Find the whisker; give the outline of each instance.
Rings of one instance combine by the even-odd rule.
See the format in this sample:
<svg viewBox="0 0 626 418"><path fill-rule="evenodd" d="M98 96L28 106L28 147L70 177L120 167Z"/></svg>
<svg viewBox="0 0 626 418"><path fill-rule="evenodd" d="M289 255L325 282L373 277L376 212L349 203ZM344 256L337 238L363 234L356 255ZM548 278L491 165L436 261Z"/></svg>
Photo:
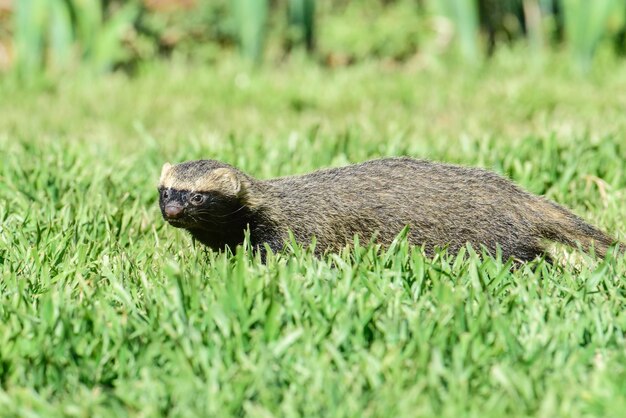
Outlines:
<svg viewBox="0 0 626 418"><path fill-rule="evenodd" d="M245 208L249 207L245 204L243 205L237 209L230 213L222 216L226 217L224 216L230 216L237 213Z"/></svg>
<svg viewBox="0 0 626 418"><path fill-rule="evenodd" d="M194 221L198 223L210 224L219 225L229 225L232 223L228 221L220 219L216 219L212 216L207 218L208 217L197 216L193 216Z"/></svg>
<svg viewBox="0 0 626 418"><path fill-rule="evenodd" d="M195 215L211 215L212 218L225 218L233 215L239 212L245 208L248 208L248 206L244 204L237 209L229 213L223 214L214 214L209 210L199 210L194 212Z"/></svg>

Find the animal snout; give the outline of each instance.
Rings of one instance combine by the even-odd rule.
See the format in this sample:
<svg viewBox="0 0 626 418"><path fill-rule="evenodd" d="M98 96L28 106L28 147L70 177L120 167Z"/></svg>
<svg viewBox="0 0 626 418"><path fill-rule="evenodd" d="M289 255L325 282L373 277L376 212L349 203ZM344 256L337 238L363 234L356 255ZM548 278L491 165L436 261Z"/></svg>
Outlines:
<svg viewBox="0 0 626 418"><path fill-rule="evenodd" d="M180 218L183 214L183 208L181 205L173 204L169 204L165 206L164 211L166 218L171 219L175 219Z"/></svg>

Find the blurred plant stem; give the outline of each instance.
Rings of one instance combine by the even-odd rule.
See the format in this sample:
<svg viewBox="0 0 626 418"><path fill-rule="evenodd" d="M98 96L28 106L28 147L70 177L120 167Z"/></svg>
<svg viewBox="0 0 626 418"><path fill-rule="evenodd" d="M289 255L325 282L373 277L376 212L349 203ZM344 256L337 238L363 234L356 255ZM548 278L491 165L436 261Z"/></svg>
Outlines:
<svg viewBox="0 0 626 418"><path fill-rule="evenodd" d="M303 42L305 45L308 51L313 51L315 46L315 0L289 0L288 7L288 15L289 25L293 32L295 32L293 36L295 42Z"/></svg>
<svg viewBox="0 0 626 418"><path fill-rule="evenodd" d="M259 63L262 59L263 49L265 40L268 11L268 0L232 0L232 5L237 29L238 41L243 55L252 61Z"/></svg>
<svg viewBox="0 0 626 418"><path fill-rule="evenodd" d="M480 61L481 55L478 37L479 27L478 22L477 3L473 0L444 0L440 2L435 2L441 13L452 21L456 29L456 39L460 53L464 60L471 63L476 63Z"/></svg>
<svg viewBox="0 0 626 418"><path fill-rule="evenodd" d="M542 60L545 46L543 16L539 0L523 0L523 8L528 40L532 55L536 61L541 62Z"/></svg>
<svg viewBox="0 0 626 418"><path fill-rule="evenodd" d="M568 45L572 52L575 61L582 71L588 71L591 66L594 54L600 41L608 32L608 24L609 19L613 13L617 13L623 10L625 6L625 2L620 0L596 0L592 1L584 0L561 0L563 10L565 35Z"/></svg>

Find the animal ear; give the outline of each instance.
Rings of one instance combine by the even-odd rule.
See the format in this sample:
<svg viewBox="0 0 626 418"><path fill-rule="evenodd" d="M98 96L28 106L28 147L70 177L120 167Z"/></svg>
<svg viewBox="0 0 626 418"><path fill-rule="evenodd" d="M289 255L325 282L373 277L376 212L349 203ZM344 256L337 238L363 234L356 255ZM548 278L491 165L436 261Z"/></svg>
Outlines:
<svg viewBox="0 0 626 418"><path fill-rule="evenodd" d="M217 184L219 184L221 191L228 195L236 197L241 195L243 186L238 174L235 170L229 168L224 167L213 170L212 175L215 179Z"/></svg>
<svg viewBox="0 0 626 418"><path fill-rule="evenodd" d="M170 163L166 162L162 167L160 178L160 183L164 183L163 182L171 170L172 169L172 165Z"/></svg>

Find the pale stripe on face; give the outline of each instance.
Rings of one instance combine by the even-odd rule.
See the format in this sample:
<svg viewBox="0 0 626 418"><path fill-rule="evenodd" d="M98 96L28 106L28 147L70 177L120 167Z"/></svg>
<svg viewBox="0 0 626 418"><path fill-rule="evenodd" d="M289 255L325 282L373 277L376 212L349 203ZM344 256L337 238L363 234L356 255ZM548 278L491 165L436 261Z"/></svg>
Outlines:
<svg viewBox="0 0 626 418"><path fill-rule="evenodd" d="M176 190L185 190L193 192L218 192L228 196L237 197L241 191L241 183L235 170L222 167L218 168L202 173L195 177L185 176L177 172L177 165L173 166L169 163L165 163L162 169L159 186L164 188Z"/></svg>

